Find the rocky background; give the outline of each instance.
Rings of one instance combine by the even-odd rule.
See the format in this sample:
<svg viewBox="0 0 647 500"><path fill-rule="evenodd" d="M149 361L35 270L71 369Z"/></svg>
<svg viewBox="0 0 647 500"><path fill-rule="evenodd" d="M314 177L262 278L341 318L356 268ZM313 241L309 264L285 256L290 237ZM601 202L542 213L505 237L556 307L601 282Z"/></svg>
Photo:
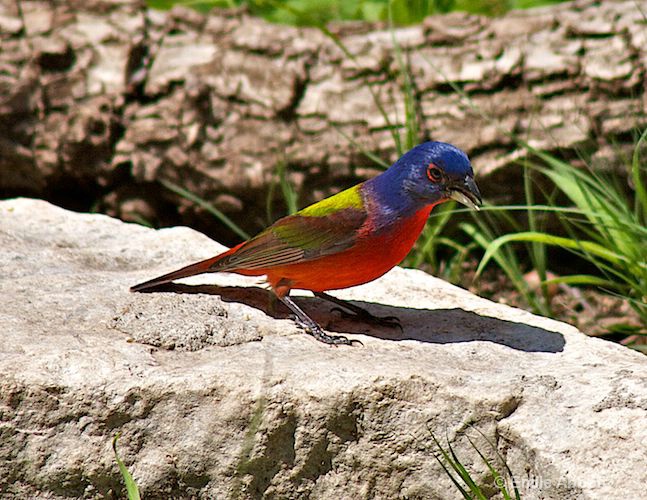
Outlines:
<svg viewBox="0 0 647 500"><path fill-rule="evenodd" d="M374 174L379 168L362 153L362 148L390 162L397 157L389 128L404 123L403 70L394 50L395 39L412 78L416 109L425 138L455 142L472 156L485 197L498 202L514 201L521 185L515 161L526 154L508 135L509 131L573 160L583 156L604 169L620 164L637 129L647 124L646 72L647 54L646 1L578 1L547 8L513 12L497 19L457 14L429 18L421 25L390 31L384 27L355 24L330 27L349 54L319 30L270 25L241 11L214 12L206 16L182 8L165 13L148 10L139 2L101 0L54 2L20 0L0 3L0 197L26 195L44 198L71 209L100 211L128 220L144 221L153 225L189 224L230 245L240 238L204 211L161 185L168 180L211 202L252 234L285 210L277 193L268 214L267 204L278 166L284 165L303 205ZM376 99L387 112L381 115Z"/></svg>

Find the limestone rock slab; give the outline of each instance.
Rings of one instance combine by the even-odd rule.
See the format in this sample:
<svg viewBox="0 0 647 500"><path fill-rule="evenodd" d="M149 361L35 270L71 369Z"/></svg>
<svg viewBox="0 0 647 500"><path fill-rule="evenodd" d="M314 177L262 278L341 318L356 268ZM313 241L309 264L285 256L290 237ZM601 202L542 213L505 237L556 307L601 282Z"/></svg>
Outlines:
<svg viewBox="0 0 647 500"><path fill-rule="evenodd" d="M223 250L222 246L187 228L153 230L100 215L72 213L38 200L17 199L0 202L0 332L0 498L116 498L123 492L109 442L120 431L120 451L146 498L453 498L459 496L435 460L431 433L451 444L478 481L490 485L491 477L465 437L469 435L484 453L493 455L477 429L490 439L507 461L525 498L614 498L620 490L625 498L640 498L647 482L647 357L609 342L587 337L570 326L482 299L421 272L397 268L372 284L334 293L380 314L400 316L404 330L376 329L334 316L327 305L305 293L296 300L325 327L363 341L364 347L326 347L299 330L256 279L223 274L195 277L157 293L131 294L129 285Z"/></svg>

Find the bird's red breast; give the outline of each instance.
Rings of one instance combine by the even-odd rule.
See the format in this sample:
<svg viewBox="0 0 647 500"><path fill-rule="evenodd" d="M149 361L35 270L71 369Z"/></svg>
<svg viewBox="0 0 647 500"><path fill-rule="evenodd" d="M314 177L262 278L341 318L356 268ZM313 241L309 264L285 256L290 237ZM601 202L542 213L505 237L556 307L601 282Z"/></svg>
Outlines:
<svg viewBox="0 0 647 500"><path fill-rule="evenodd" d="M367 283L383 275L403 260L412 247L423 228L432 208L430 204L398 224L394 224L391 229L380 231L371 231L369 220L365 230L359 233L355 245L342 252L325 256L315 260L295 263L263 270L254 270L253 275L266 274L269 284L279 293L284 289L295 288L316 291L340 289ZM240 270L236 270L242 274L253 274Z"/></svg>

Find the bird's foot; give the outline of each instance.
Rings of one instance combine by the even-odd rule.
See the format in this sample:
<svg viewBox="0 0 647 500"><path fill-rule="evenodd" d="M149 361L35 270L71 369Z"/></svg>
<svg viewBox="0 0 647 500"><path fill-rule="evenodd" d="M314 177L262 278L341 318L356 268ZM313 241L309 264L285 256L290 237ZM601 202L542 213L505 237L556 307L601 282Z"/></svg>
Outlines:
<svg viewBox="0 0 647 500"><path fill-rule="evenodd" d="M318 323L311 318L303 311L287 296L279 297L279 298L294 314L293 318L296 324L317 340L329 345L347 345L351 346L355 344L364 345L361 341L349 339L343 336L335 336L325 333Z"/></svg>
<svg viewBox="0 0 647 500"><path fill-rule="evenodd" d="M317 323L313 322L302 321L299 317L295 316L293 318L296 324L317 340L323 343L331 345L347 345L351 346L355 344L364 345L361 341L353 339L348 339L347 337L339 335L328 335Z"/></svg>
<svg viewBox="0 0 647 500"><path fill-rule="evenodd" d="M363 309L357 310L350 312L339 307L333 307L330 312L339 312L342 317L347 319L358 320L368 324L379 326L384 326L392 328L398 328L403 332L403 328L399 319L395 316L376 316Z"/></svg>

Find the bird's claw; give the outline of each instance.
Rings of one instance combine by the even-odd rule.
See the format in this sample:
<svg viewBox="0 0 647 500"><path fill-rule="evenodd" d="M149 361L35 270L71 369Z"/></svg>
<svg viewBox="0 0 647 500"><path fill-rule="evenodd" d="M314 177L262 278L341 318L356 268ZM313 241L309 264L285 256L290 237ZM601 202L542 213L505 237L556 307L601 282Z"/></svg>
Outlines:
<svg viewBox="0 0 647 500"><path fill-rule="evenodd" d="M310 324L301 320L299 317L295 316L293 318L298 327L300 327L317 340L329 345L345 345L352 346L355 344L364 345L361 341L354 339L348 339L347 337L339 335L328 335L322 328L315 324Z"/></svg>
<svg viewBox="0 0 647 500"><path fill-rule="evenodd" d="M386 316L382 317L373 315L364 309L362 313L356 312L350 312L340 307L332 307L330 312L339 312L342 317L348 319L360 320L365 323L381 326L385 326L393 328L398 328L403 332L403 328L399 319L395 316Z"/></svg>

